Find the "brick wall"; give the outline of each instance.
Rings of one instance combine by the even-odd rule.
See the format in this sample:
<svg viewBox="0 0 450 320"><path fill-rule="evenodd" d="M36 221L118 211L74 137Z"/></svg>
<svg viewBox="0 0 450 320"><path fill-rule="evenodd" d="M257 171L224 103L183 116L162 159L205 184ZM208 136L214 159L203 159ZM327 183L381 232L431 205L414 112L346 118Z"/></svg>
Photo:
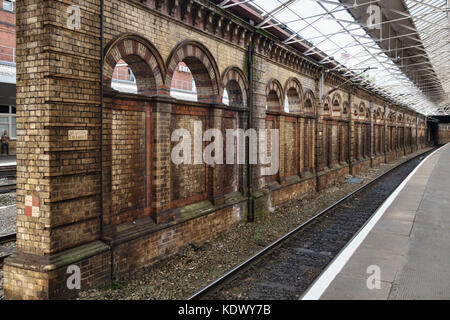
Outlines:
<svg viewBox="0 0 450 320"><path fill-rule="evenodd" d="M438 134L438 144L444 144L450 142L450 125L448 124L441 124L439 125Z"/></svg>
<svg viewBox="0 0 450 320"><path fill-rule="evenodd" d="M164 1L164 6L155 7L155 1L105 0L103 80L105 85L102 105L100 100L100 10L97 0L51 1L23 0L18 7L17 110L17 231L19 253L5 262L6 298L51 298L65 294L63 269L73 263L84 266L83 273L92 274L87 286L108 282L114 277L121 277L169 255L191 241L201 241L225 230L238 221L258 218L268 213L270 207L319 189L373 164L374 143L385 124L379 123L375 131L372 113L375 98L363 88L341 87L339 96L326 97L330 102L327 109L318 92L321 67L288 47L260 33L252 34L251 28L208 2L182 2L178 7ZM204 129L215 128L221 131L238 127L246 129L251 106L254 129L280 129L280 172L264 178L261 164L250 166L252 190L247 190L248 167L235 165L176 165L171 160L171 150L177 143L171 141L171 135L178 127L192 134L194 121L201 121ZM175 100L169 96L178 65L183 62L191 71L197 85L199 102L193 103ZM138 95L123 94L109 88L117 62L125 61L133 71L138 85ZM80 30L66 25L68 4L79 5L83 13ZM247 48L253 38L252 88L247 78ZM26 199L39 200L39 214L26 215ZM325 84L327 92L346 81L336 76L326 76ZM231 88L232 106L225 106L222 103L223 88ZM46 271L53 258L62 261L57 270ZM288 91L291 99L288 113L283 109ZM26 276L35 265L43 266L37 274ZM247 212L247 195L254 204L253 212ZM404 117L397 119L396 126L404 125ZM381 151L381 142L376 142L375 150ZM252 100L245 101L251 91ZM19 277L25 282L17 285Z"/></svg>

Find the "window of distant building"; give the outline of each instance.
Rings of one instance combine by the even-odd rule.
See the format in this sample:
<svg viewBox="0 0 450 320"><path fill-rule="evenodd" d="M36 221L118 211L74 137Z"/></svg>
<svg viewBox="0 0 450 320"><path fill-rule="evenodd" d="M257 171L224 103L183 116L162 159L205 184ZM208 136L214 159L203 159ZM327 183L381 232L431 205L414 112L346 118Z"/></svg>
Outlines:
<svg viewBox="0 0 450 320"><path fill-rule="evenodd" d="M3 0L3 8L4 10L13 12L14 10L14 6L13 1L7 0Z"/></svg>
<svg viewBox="0 0 450 320"><path fill-rule="evenodd" d="M8 134L11 139L16 139L16 106L0 105L0 131L2 135L5 130L6 130Z"/></svg>

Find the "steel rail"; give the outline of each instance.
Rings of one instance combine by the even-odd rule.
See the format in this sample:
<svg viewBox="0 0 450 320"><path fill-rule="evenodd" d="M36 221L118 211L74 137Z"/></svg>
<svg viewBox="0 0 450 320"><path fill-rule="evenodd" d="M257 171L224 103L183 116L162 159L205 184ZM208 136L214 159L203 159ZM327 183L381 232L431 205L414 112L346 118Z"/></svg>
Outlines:
<svg viewBox="0 0 450 320"><path fill-rule="evenodd" d="M6 244L7 243L12 242L16 240L16 233L9 233L11 234L1 235L0 238L0 245Z"/></svg>
<svg viewBox="0 0 450 320"><path fill-rule="evenodd" d="M209 293L218 289L227 281L231 279L241 271L249 267L260 258L268 253L283 243L292 236L320 218L350 198L362 192L395 170L416 159L432 151L431 149L407 160L393 167L384 173L339 200L320 212L277 240L248 259L232 269L200 290L189 297L188 300L198 300L205 296ZM432 149L436 150L437 148Z"/></svg>
<svg viewBox="0 0 450 320"><path fill-rule="evenodd" d="M3 245L11 242L15 242L16 240L16 233L10 233L12 234L1 235L0 238L0 245ZM0 256L0 269L3 265L3 263L4 259L5 259L11 255L8 253L1 255Z"/></svg>
<svg viewBox="0 0 450 320"><path fill-rule="evenodd" d="M13 166L0 166L0 178L16 178L16 165L11 165ZM0 194L9 193L15 191L16 191L16 183L14 182L15 183L10 183L0 184Z"/></svg>

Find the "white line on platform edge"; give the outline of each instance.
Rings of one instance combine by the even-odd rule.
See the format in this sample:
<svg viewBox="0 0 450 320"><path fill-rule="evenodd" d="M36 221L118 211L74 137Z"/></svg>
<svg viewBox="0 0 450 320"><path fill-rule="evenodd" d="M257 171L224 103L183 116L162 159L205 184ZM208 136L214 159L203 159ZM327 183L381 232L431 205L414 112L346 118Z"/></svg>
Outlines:
<svg viewBox="0 0 450 320"><path fill-rule="evenodd" d="M365 226L341 252L315 281L308 291L301 297L301 300L319 300L324 293L335 278L340 272L359 247L376 224L404 188L409 181L424 163L431 157L450 144L446 144L428 156L416 167L383 204L377 211Z"/></svg>

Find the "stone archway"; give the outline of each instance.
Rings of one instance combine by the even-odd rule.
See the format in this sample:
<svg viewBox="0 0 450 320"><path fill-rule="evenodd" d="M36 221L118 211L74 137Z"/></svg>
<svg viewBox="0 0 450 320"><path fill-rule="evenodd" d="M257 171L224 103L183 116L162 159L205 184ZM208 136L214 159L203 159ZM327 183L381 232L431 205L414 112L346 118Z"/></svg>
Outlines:
<svg viewBox="0 0 450 320"><path fill-rule="evenodd" d="M114 70L118 62L124 60L132 70L136 78L138 94L147 95L153 95L158 94L167 95L168 91L164 87L164 79L166 74L163 61L155 47L148 41L138 35L130 34L125 34L110 43L106 48L104 58L104 62L103 79L105 87L111 87Z"/></svg>
<svg viewBox="0 0 450 320"><path fill-rule="evenodd" d="M247 107L248 99L248 94L247 94L249 87L248 81L244 73L239 68L232 66L234 67L228 67L224 72L222 78L223 88L227 91L229 99L229 105L237 107Z"/></svg>
<svg viewBox="0 0 450 320"><path fill-rule="evenodd" d="M303 90L302 86L300 82L297 78L289 78L285 86L285 96L288 102L289 106L289 112L298 113L300 113L303 102Z"/></svg>
<svg viewBox="0 0 450 320"><path fill-rule="evenodd" d="M188 40L180 43L173 49L167 60L167 70L166 85L169 89L171 87L172 79L174 73L179 63L184 62L191 72L197 88L197 96L198 102L211 103L222 103L221 98L220 75L218 68L213 56L205 46L197 41Z"/></svg>
<svg viewBox="0 0 450 320"><path fill-rule="evenodd" d="M267 107L268 111L277 112L281 111L282 109L283 103L282 92L282 87L278 80L272 79L268 82L268 84L266 88L266 93Z"/></svg>

